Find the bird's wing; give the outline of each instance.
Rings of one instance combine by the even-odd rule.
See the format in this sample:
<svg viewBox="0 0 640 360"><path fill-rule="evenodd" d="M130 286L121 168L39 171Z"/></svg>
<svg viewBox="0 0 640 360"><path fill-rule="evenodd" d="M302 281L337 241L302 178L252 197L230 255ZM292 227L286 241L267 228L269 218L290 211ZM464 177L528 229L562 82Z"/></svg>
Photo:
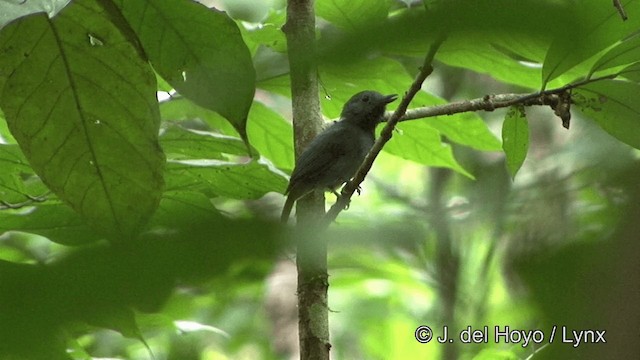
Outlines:
<svg viewBox="0 0 640 360"><path fill-rule="evenodd" d="M340 125L336 124L313 139L306 150L302 154L296 163L296 168L291 177L291 182L299 181L312 182L328 170L337 159L343 156L347 153L349 144L343 138L348 136Z"/></svg>
<svg viewBox="0 0 640 360"><path fill-rule="evenodd" d="M313 140L297 161L296 167L291 176L290 184L290 188L304 184L308 187L313 188L327 184L318 184L334 166L343 159L353 145L350 141L345 141L345 138L349 139L352 135L349 128L337 123L332 126Z"/></svg>

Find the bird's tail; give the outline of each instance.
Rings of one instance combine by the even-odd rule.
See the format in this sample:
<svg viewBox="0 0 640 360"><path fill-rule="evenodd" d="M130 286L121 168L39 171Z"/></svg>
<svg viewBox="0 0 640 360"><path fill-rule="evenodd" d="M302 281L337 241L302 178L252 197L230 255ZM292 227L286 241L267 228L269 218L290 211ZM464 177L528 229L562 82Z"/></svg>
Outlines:
<svg viewBox="0 0 640 360"><path fill-rule="evenodd" d="M286 200L281 214L281 222L285 225L288 221L288 219L292 210L292 208L296 198L290 194L289 195Z"/></svg>

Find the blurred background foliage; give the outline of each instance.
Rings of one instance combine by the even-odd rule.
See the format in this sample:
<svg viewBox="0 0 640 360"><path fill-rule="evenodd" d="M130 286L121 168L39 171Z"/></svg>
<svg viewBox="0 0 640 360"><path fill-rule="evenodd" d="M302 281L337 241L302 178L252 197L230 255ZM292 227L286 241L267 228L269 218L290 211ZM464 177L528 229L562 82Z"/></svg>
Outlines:
<svg viewBox="0 0 640 360"><path fill-rule="evenodd" d="M590 0L507 1L317 0L319 62L323 116L336 119L344 102L355 92L366 89L403 94L432 40L440 30L449 35L436 57L435 71L410 107L427 106L492 94L533 91L560 86L593 75L622 74L623 80L589 90L614 100L595 106L573 106L571 128L567 131L550 108L527 108L529 143L525 161L515 177L507 169L499 137L507 109L402 122L363 185L363 191L324 236L329 238L331 354L336 359L630 359L639 357L640 303L638 155L638 77L640 6L632 1L622 1L630 19L623 23L609 2ZM44 184L66 174L44 174L8 129L14 113L8 90L3 90L0 155L0 357L10 359L297 359L296 274L289 241L302 235L275 225L288 173L294 165L286 43L280 28L285 22L285 0L214 0L201 3L222 10L214 27L187 31L171 22L193 19L155 17L155 26L176 29L178 49L194 49L206 35L228 31L221 41L229 52L196 51L194 59L176 59L160 45L141 42L157 74L159 141L168 163L161 169L165 183L157 209L139 235L124 234L118 239L94 228L103 216L70 209L66 192L52 191ZM606 330L606 344L563 345L557 333L555 343L546 345L554 324L572 330ZM0 2L3 24L29 12L46 10L51 17L68 2L28 2L24 4ZM544 331L546 341L540 344L493 342L493 327ZM135 14L155 1L115 1L136 33L150 25ZM428 324L439 337L446 325L454 344L421 344L413 338L416 327ZM489 343L461 344L456 335L468 327L489 327ZM211 61L201 74L221 80L219 84L190 83L189 61ZM235 84L223 67L244 55L245 46L253 65L239 61L234 66L252 68ZM200 95L204 90L236 99L231 110ZM187 8L183 2L169 1L155 11ZM0 69L1 85L14 74ZM109 41L89 35L91 45ZM246 154L248 137L253 159ZM67 9L91 1L72 2Z"/></svg>

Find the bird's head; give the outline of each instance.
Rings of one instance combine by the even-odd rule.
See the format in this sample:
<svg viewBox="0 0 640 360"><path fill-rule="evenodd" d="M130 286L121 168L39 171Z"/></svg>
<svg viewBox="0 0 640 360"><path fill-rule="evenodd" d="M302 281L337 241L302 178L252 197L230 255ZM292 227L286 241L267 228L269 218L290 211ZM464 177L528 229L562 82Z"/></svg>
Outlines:
<svg viewBox="0 0 640 360"><path fill-rule="evenodd" d="M376 125L382 121L385 110L387 104L396 100L398 95L383 95L374 91L363 91L352 96L343 108L340 120L356 124L365 129L374 129Z"/></svg>

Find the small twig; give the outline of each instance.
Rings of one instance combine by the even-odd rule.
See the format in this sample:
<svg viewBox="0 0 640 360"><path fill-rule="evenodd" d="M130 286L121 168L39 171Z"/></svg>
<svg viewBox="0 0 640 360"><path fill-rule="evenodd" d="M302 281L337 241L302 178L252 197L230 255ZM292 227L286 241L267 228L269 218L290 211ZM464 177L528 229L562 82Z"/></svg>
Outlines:
<svg viewBox="0 0 640 360"><path fill-rule="evenodd" d="M387 121L386 125L353 178L343 187L340 195L336 202L325 215L322 224L325 227L332 223L340 212L348 205L353 194L362 182L372 167L373 163L384 146L391 138L394 128L406 111L410 103L413 98L421 88L423 82L433 71L432 63L436 53L440 46L445 41L445 36L440 36L431 46L423 64L418 74L408 90L403 97L398 107L393 114Z"/></svg>
<svg viewBox="0 0 640 360"><path fill-rule="evenodd" d="M629 18L628 17L624 8L620 1L621 0L613 0L613 6L616 8L620 15L623 21L625 21Z"/></svg>
<svg viewBox="0 0 640 360"><path fill-rule="evenodd" d="M480 98L455 102L447 104L418 108L407 110L405 114L401 117L400 121L414 120L424 118L482 110L487 111L492 111L496 109L519 105L531 106L536 105L545 105L550 106L560 101L559 95L560 95L572 89L594 82L615 78L618 74L614 74L601 77L587 79L558 88L527 94L508 94L486 95ZM393 113L389 112L385 114L385 119L390 119Z"/></svg>

